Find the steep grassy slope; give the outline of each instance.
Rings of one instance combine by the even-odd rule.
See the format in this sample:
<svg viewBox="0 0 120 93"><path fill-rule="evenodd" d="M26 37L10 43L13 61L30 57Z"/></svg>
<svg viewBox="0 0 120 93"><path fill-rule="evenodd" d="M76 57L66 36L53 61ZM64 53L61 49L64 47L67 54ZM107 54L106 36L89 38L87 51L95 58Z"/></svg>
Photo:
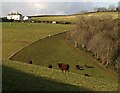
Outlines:
<svg viewBox="0 0 120 93"><path fill-rule="evenodd" d="M30 23L29 24L27 23L22 23L18 22L18 23L13 22L11 26L9 22L5 22L7 23L2 23L2 40L3 38L2 43L3 43L2 45L3 49L2 53L3 51L3 58L8 58L17 51L30 43L42 38L48 36L50 34L54 34L58 33L63 32L67 29L68 29L72 26L68 25L64 25L48 24Z"/></svg>
<svg viewBox="0 0 120 93"><path fill-rule="evenodd" d="M80 51L72 46L71 45L66 39L66 34L61 34L57 35L35 42L28 46L24 48L13 56L13 57L9 58L12 60L20 61L25 63L29 63L30 60L32 60L34 65L35 64L42 66L46 66L46 67L50 64L52 64L54 69L59 69L57 65L57 63L62 62L62 63L66 63L70 65L70 72L71 72L83 75L85 73L87 73L93 77L102 79L106 80L110 80L109 79L114 82L115 79L117 82L117 78L115 74L114 76L114 73L107 71L106 71L107 69L100 66L93 60L90 58L85 54ZM90 66L92 66L95 68L86 68L83 70L76 70L75 65L77 64L84 66L86 64Z"/></svg>
<svg viewBox="0 0 120 93"><path fill-rule="evenodd" d="M91 90L98 91L116 91L117 89L117 85L116 80L112 81L109 79L110 80L106 80L98 78L90 77L86 77L80 74L70 72L69 74L67 73L63 73L59 70L53 69L48 69L48 68L35 65L32 64L32 65L24 63L12 61L4 61L2 65L3 67L3 76L2 81L3 79L3 86L2 84L3 91L93 91Z"/></svg>

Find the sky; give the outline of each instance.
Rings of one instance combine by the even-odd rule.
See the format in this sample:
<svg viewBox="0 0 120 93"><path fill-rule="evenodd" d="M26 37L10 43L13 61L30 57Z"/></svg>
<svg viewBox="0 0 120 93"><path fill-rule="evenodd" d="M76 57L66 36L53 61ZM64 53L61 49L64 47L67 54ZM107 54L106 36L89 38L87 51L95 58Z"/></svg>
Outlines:
<svg viewBox="0 0 120 93"><path fill-rule="evenodd" d="M23 15L25 16L36 15L68 15L78 13L81 11L91 11L96 7L110 7L108 6L113 5L117 6L118 4L117 0L115 1L116 0L111 1L113 0L109 0L111 2L107 2L108 0L103 2L93 2L83 1L75 2L77 1L71 2L54 2L56 1L52 2L54 1L50 2L35 2L35 0L34 1L30 0L29 1L29 2L26 0L26 1L24 0L23 2L19 2L15 1L12 2L8 0L9 1L3 2L2 3L2 16L7 16L8 13L17 11Z"/></svg>

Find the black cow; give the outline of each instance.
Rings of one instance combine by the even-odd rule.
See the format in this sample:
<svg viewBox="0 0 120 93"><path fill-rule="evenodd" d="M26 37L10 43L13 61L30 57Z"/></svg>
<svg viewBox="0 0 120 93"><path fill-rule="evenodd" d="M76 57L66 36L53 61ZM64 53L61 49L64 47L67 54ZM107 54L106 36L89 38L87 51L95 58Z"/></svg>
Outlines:
<svg viewBox="0 0 120 93"><path fill-rule="evenodd" d="M76 65L76 69L78 69L79 71L80 67L79 65L78 65Z"/></svg>
<svg viewBox="0 0 120 93"><path fill-rule="evenodd" d="M32 64L32 60L31 61L30 59L29 64Z"/></svg>
<svg viewBox="0 0 120 93"><path fill-rule="evenodd" d="M83 66L76 65L76 69L80 70L84 70L83 67Z"/></svg>
<svg viewBox="0 0 120 93"><path fill-rule="evenodd" d="M89 74L85 73L84 76L89 76Z"/></svg>
<svg viewBox="0 0 120 93"><path fill-rule="evenodd" d="M48 64L48 68L52 68L52 67L51 63L49 66Z"/></svg>
<svg viewBox="0 0 120 93"><path fill-rule="evenodd" d="M58 65L58 67L63 71L61 72L66 71L64 72L68 71L69 73L69 65L67 64L60 63L56 64Z"/></svg>

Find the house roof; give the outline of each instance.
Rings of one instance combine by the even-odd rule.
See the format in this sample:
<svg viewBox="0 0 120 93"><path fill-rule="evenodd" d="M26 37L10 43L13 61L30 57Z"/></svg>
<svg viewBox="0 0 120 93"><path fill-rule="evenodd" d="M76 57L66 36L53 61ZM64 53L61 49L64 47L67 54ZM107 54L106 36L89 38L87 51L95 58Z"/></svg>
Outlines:
<svg viewBox="0 0 120 93"><path fill-rule="evenodd" d="M11 12L7 15L23 15L17 12L13 13L14 12Z"/></svg>

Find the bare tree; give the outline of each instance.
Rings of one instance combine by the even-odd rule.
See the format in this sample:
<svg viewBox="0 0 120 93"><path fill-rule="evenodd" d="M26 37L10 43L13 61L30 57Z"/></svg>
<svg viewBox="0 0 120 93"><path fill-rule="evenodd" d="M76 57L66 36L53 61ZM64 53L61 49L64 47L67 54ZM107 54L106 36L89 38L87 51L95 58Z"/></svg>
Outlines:
<svg viewBox="0 0 120 93"><path fill-rule="evenodd" d="M117 42L119 41L118 30L119 21L118 20L120 19L115 19L114 21L112 17L107 15L99 16L100 17L96 16L87 16L87 17L84 15L78 17L79 21L76 25L76 28L74 30L70 31L69 36L71 39L71 40L75 46L76 47L80 46L81 47L84 49L86 49L92 53L96 58L100 60L103 65L108 66L112 66L110 65L114 66L116 63L116 62L118 55L117 56L116 51L118 51L117 45L119 44Z"/></svg>

